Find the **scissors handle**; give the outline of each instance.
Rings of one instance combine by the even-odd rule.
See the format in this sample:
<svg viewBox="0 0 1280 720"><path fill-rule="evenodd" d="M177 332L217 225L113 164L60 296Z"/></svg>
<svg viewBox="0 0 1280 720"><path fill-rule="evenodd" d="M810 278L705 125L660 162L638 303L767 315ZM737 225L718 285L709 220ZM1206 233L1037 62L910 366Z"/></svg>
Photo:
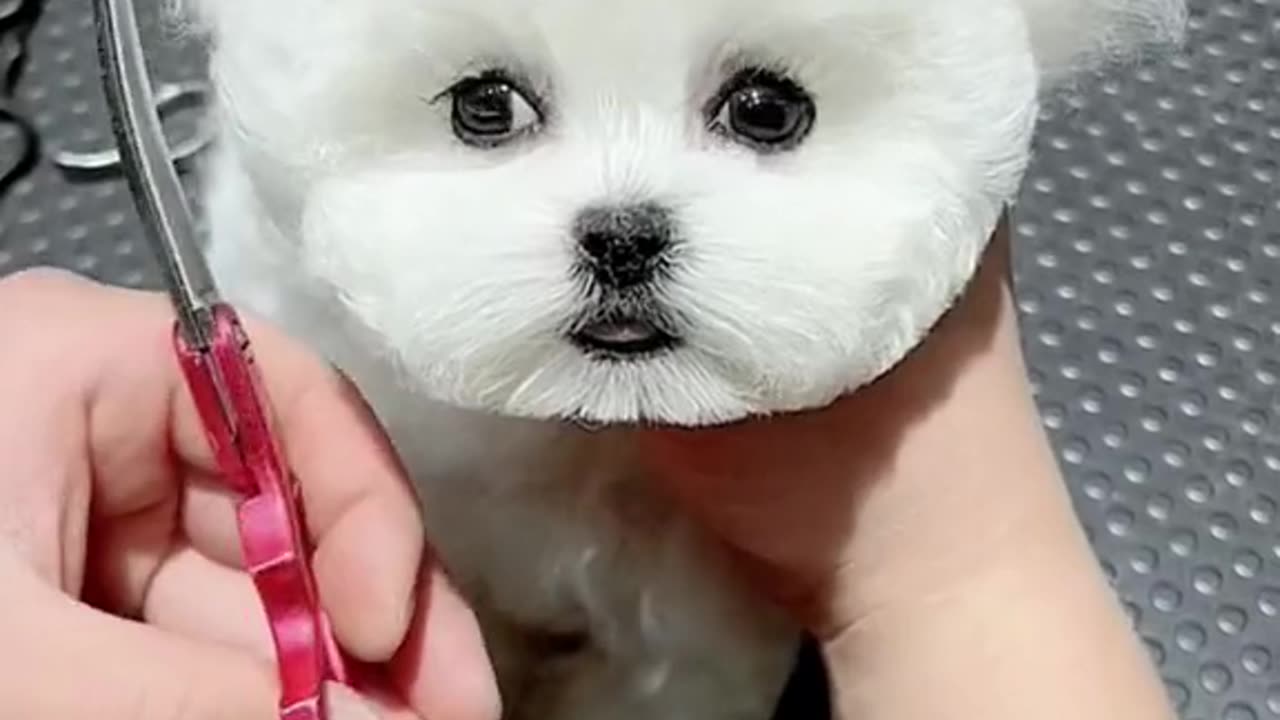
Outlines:
<svg viewBox="0 0 1280 720"><path fill-rule="evenodd" d="M211 306L208 350L191 347L177 327L173 336L177 354L218 465L228 485L237 495L237 514L245 567L252 577L269 620L281 680L280 720L322 720L327 717L322 686L327 680L347 685L347 672L332 635L329 621L321 607L309 561L310 549L297 486L282 460L281 450L272 431L271 414L266 404L259 370L239 318L231 306L221 303ZM225 412L236 412L236 418L226 418Z"/></svg>

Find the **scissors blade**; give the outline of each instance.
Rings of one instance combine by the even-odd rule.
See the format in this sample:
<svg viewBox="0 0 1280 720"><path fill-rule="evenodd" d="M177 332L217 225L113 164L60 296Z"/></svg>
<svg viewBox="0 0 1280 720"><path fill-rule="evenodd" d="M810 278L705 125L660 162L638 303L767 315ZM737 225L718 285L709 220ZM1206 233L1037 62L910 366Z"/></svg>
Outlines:
<svg viewBox="0 0 1280 720"><path fill-rule="evenodd" d="M133 0L93 0L104 89L111 112L113 132L120 148L122 168L133 195L148 240L161 264L164 278L175 307L183 337L195 349L208 350L211 340L209 333L211 308L219 301L216 285L199 247L195 222L170 156L146 66Z"/></svg>

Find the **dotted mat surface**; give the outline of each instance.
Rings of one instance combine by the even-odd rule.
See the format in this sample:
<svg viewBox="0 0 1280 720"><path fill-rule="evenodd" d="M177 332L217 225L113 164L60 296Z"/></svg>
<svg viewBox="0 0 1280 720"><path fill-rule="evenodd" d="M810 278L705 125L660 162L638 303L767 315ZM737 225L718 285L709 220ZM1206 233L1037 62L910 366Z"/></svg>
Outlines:
<svg viewBox="0 0 1280 720"><path fill-rule="evenodd" d="M1046 111L1033 167L1015 215L1017 284L1028 352L1043 415L1097 553L1157 661L1184 720L1261 720L1280 717L1280 395L1280 0L1196 0L1187 51L1141 68L1094 79ZM57 152L105 149L109 132L97 76L89 6L84 0L0 0L0 257L0 274L39 264L61 265L109 282L150 287L156 282L124 184L117 176L79 177L63 172L52 159ZM165 82L200 78L200 54L159 40L163 35L150 23L155 73ZM192 115L177 113L166 124L175 142L193 136ZM25 45L27 62L14 62Z"/></svg>

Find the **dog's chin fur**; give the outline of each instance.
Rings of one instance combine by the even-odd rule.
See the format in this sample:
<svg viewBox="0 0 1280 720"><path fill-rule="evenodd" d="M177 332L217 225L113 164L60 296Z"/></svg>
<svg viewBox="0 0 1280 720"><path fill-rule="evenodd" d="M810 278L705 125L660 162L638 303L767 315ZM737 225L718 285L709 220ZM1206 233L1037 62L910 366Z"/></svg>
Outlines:
<svg viewBox="0 0 1280 720"><path fill-rule="evenodd" d="M764 717L785 673L794 631L738 592L691 532L650 497L637 512L625 432L583 436L544 419L703 425L819 406L876 378L916 345L968 281L997 220L1022 180L1040 97L1085 69L1176 38L1185 12L1176 0L361 0L187 0L189 13L212 37L221 143L210 177L214 267L231 295L322 349L354 376L389 426L427 498L433 533L484 611L513 716L543 711L553 718ZM623 360L585 353L567 337L592 295L575 269L574 217L586 206L656 203L671 214L679 241L661 279L646 291L680 344L663 352ZM798 147L771 155L754 152L707 132L702 110L729 73L745 65L776 69L806 88L817 106L814 128ZM506 68L546 100L546 122L539 132L501 149L479 150L459 143L439 95L463 75L492 67ZM591 649L530 674L526 630L568 625L591 636Z"/></svg>

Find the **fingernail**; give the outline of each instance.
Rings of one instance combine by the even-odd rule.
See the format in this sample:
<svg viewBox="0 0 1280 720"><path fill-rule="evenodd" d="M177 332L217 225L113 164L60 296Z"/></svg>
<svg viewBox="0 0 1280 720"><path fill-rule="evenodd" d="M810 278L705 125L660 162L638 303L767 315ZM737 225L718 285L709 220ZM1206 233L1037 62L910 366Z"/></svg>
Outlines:
<svg viewBox="0 0 1280 720"><path fill-rule="evenodd" d="M372 706L359 697L354 691L345 686L334 683L329 683L325 685L326 700L333 720L382 720Z"/></svg>

